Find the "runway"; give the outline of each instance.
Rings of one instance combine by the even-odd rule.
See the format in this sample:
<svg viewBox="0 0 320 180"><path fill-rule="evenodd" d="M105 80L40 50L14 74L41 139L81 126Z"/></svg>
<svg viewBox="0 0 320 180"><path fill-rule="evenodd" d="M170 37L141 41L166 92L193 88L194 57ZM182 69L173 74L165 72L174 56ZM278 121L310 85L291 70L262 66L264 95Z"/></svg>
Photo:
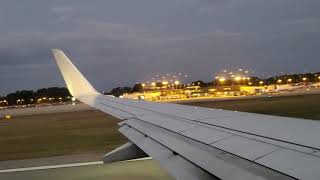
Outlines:
<svg viewBox="0 0 320 180"><path fill-rule="evenodd" d="M1 147L0 153L2 160L0 163L0 180L40 180L44 179L49 180L88 180L112 179L121 180L139 180L143 179L154 180L172 180L171 176L154 161L150 160L127 162L121 162L110 164L102 164L101 158L105 153L126 142L126 140L119 138L117 122L114 118L94 110L83 104L75 106L70 105L62 106L54 106L41 108L19 109L13 109L12 111L15 116L10 120L0 121L0 143L6 145ZM242 111L313 119L320 120L319 108L320 95L305 95L303 96L296 96L265 98L248 99L231 101L209 101L188 104L204 107Z"/></svg>
<svg viewBox="0 0 320 180"><path fill-rule="evenodd" d="M53 165L46 166L32 167L22 168L8 169L0 170L0 174L7 173L20 172L33 171L40 170L57 169L62 168L77 167L86 166L95 165L99 165L104 163L101 161L97 161L95 162L91 162L77 163L71 164Z"/></svg>
<svg viewBox="0 0 320 180"><path fill-rule="evenodd" d="M100 180L110 179L123 180L128 180L126 179L135 180L145 179L152 180L173 180L157 163L152 160L148 159L142 159L137 161L133 161L119 162L111 164L104 164L100 161L79 163L44 166L10 169L6 169L0 170L0 179L21 180L40 180L44 179L49 180L57 180L55 179L64 180L76 179L83 180L91 179Z"/></svg>
<svg viewBox="0 0 320 180"><path fill-rule="evenodd" d="M66 104L68 105L60 105L50 106L52 105L46 106L37 107L21 108L17 108L0 110L0 116L2 116L8 114L12 116L18 116L35 115L52 114L70 112L78 112L92 110L94 109L85 104L81 103L80 103L76 105Z"/></svg>

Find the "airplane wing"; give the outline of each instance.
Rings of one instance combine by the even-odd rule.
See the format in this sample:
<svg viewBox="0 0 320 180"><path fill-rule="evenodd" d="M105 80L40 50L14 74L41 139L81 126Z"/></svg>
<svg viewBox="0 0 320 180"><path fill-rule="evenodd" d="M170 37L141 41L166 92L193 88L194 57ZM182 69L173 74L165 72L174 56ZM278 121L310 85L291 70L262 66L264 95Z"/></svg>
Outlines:
<svg viewBox="0 0 320 180"><path fill-rule="evenodd" d="M239 112L221 110L165 103L148 102L139 100L123 99L103 95L97 92L75 66L71 62L61 50L52 50L55 58L71 94L81 101L93 107L118 118L120 127L119 131L131 141L108 155L114 160L121 160L121 156L133 156L140 149L162 165L174 178L184 180L211 179L234 180L262 180L266 179L275 180L297 179L320 180L320 123L316 121Z"/></svg>

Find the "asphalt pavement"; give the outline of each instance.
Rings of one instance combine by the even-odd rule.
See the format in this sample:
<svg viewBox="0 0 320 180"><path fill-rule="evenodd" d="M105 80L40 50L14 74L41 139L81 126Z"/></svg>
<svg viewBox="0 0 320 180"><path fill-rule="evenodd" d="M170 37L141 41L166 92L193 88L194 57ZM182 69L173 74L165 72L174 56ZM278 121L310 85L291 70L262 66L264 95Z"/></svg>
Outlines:
<svg viewBox="0 0 320 180"><path fill-rule="evenodd" d="M142 160L140 161L124 162L120 162L109 164L103 164L100 161L71 164L52 165L46 166L32 167L4 169L0 170L0 180L67 180L173 180L173 178L153 160Z"/></svg>

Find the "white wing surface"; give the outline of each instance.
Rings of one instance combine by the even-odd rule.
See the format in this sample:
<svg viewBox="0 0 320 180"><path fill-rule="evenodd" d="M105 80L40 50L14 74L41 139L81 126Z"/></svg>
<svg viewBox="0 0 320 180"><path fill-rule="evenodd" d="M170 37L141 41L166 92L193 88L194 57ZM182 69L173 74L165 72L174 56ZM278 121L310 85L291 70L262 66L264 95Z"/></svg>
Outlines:
<svg viewBox="0 0 320 180"><path fill-rule="evenodd" d="M119 131L123 134L135 145L158 162L177 179L185 180L206 179L239 180L261 180L265 179L276 180L296 179L315 180L320 180L320 123L316 121L272 116L204 108L164 103L158 103L127 99L121 99L102 95L95 90L80 72L60 50L52 51L71 94L83 102L93 107L118 118L120 127Z"/></svg>

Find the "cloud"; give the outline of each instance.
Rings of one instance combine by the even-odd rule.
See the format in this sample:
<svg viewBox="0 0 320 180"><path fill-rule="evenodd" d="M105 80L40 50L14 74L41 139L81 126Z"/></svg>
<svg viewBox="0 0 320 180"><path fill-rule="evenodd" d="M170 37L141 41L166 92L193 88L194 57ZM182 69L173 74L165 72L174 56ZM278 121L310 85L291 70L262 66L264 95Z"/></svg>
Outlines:
<svg viewBox="0 0 320 180"><path fill-rule="evenodd" d="M5 72L11 71L28 70L28 69L33 70L37 70L37 69L56 67L52 64L24 64L18 65L20 64L16 64L14 65L9 65L1 66L0 68L0 72L3 71L7 71Z"/></svg>
<svg viewBox="0 0 320 180"><path fill-rule="evenodd" d="M271 0L267 1L261 0L202 0L174 1L170 0L156 1L145 0L129 1L112 0L108 1L66 1L46 1L34 0L38 3L21 3L10 1L9 5L5 3L0 7L0 22L1 26L0 35L0 73L4 74L2 80L9 87L20 88L15 84L31 88L54 85L62 85L58 71L54 64L50 49L57 48L63 49L97 87L104 90L115 86L126 85L144 79L144 75L159 72L175 72L180 71L188 73L195 80L199 79L210 80L212 73L220 69L237 66L250 68L266 74L296 71L304 69L316 70L320 65L318 59L320 55L316 49L320 47L319 33L318 29L320 13L316 7L317 0L304 1L294 0ZM27 83L25 79L30 79L33 83ZM22 76L15 76L17 70ZM0 87L0 92L5 88Z"/></svg>
<svg viewBox="0 0 320 180"><path fill-rule="evenodd" d="M181 36L172 37L168 37L167 40L172 41L188 41L197 39L208 38L228 38L237 37L241 36L241 33L231 32L226 32L225 30L219 29L214 30L209 32L201 33L192 34Z"/></svg>
<svg viewBox="0 0 320 180"><path fill-rule="evenodd" d="M54 7L51 9L53 13L60 14L64 14L69 13L74 11L74 8L71 6L58 6Z"/></svg>
<svg viewBox="0 0 320 180"><path fill-rule="evenodd" d="M320 33L320 17L307 17L305 18L300 18L292 20L288 20L281 23L283 29L284 27L284 30L282 31L290 29L290 31L293 31L297 33Z"/></svg>
<svg viewBox="0 0 320 180"><path fill-rule="evenodd" d="M320 17L308 17L306 18L300 18L292 20L289 20L282 23L285 25L300 25L298 26L314 24L320 25Z"/></svg>

